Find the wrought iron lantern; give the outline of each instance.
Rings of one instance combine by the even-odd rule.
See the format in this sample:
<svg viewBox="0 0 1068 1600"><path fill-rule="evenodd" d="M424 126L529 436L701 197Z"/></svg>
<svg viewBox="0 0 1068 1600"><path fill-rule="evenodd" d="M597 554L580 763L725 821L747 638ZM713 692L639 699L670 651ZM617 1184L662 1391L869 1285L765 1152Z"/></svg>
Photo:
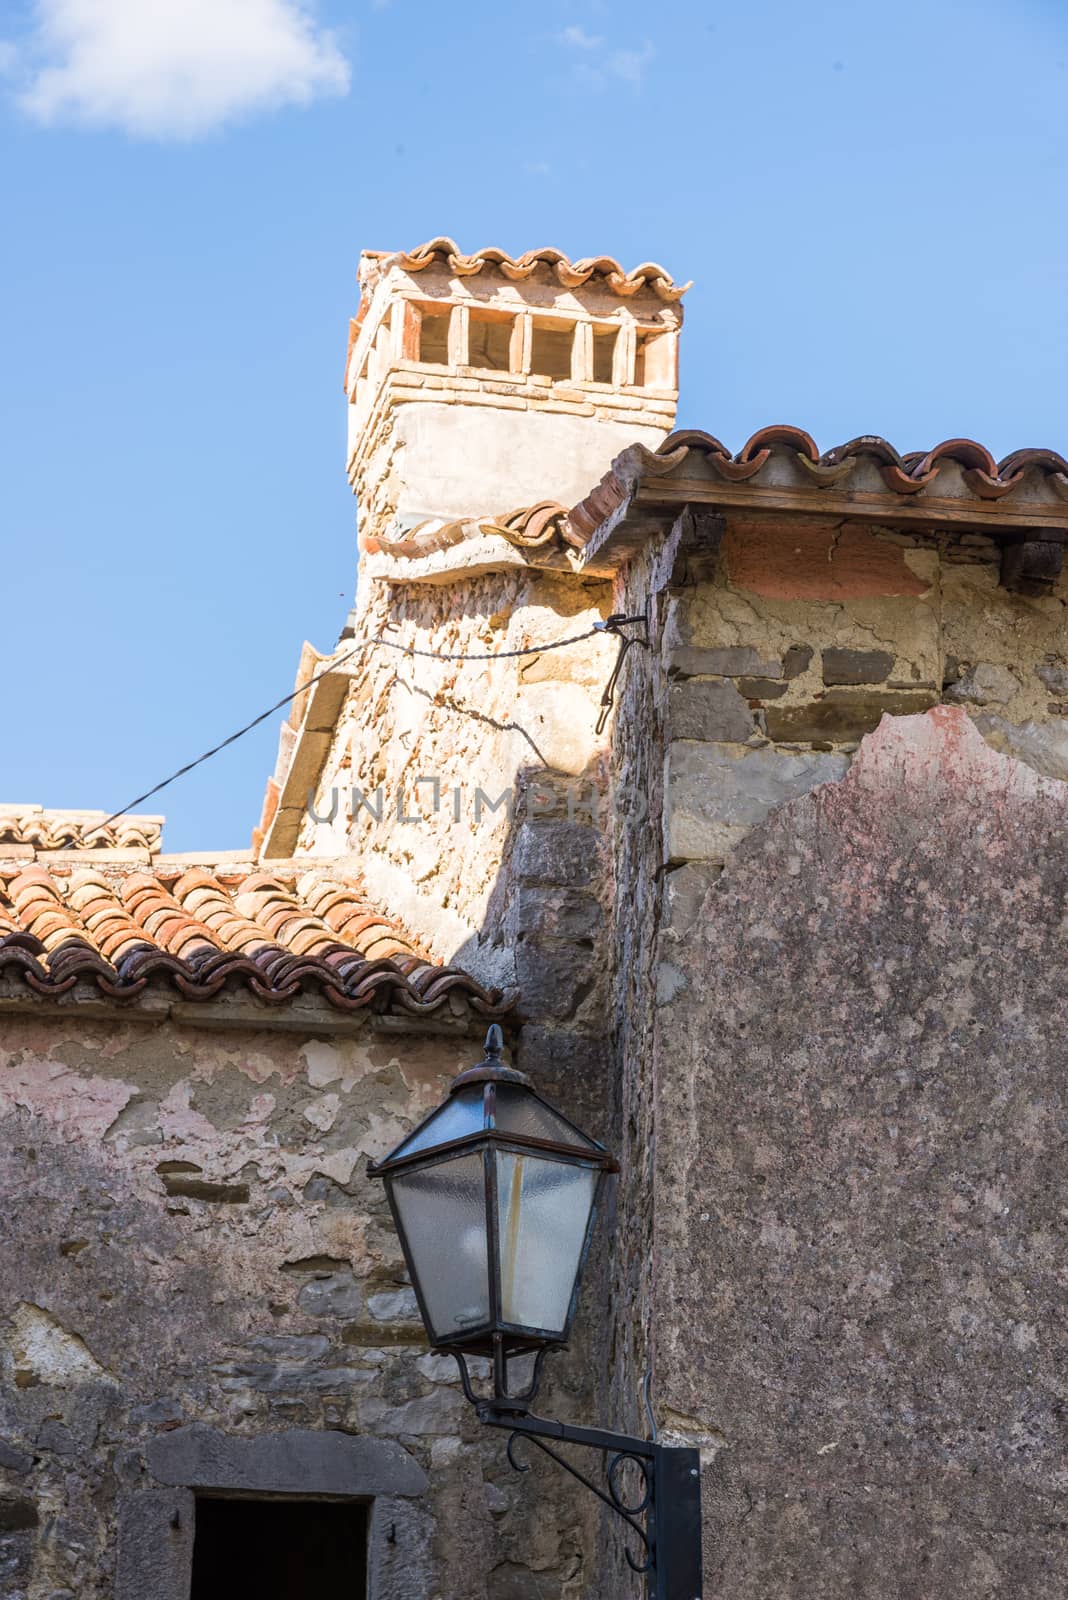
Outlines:
<svg viewBox="0 0 1068 1600"><path fill-rule="evenodd" d="M502 1029L493 1024L486 1037L485 1059L456 1078L447 1099L370 1172L383 1180L428 1338L433 1348L456 1357L465 1393L483 1424L509 1429L508 1457L514 1468L525 1470L513 1452L520 1437L530 1440L620 1515L640 1542L639 1554L626 1550L631 1567L648 1575L650 1600L699 1600L701 1580L699 1456L695 1450L662 1446L651 1441L531 1415L545 1356L565 1343L572 1327L582 1273L603 1188L618 1165L607 1150L536 1093L525 1075L502 1064ZM602 1451L606 1480L603 1489L546 1442L549 1438ZM492 1364L492 1395L475 1393L469 1357L488 1357ZM637 1467L642 1487L637 1499L626 1500L620 1487L624 1462ZM533 1356L533 1364L518 1392L509 1381L512 1362Z"/></svg>
<svg viewBox="0 0 1068 1600"><path fill-rule="evenodd" d="M371 1172L383 1178L428 1337L436 1349L494 1359L501 1400L507 1399L507 1367L515 1357L534 1352L538 1359L567 1340L573 1320L580 1278L605 1177L618 1167L603 1145L588 1136L534 1092L527 1076L501 1063L502 1033L496 1024L487 1034L485 1059L455 1079L447 1100ZM532 1390L516 1399L521 1408Z"/></svg>

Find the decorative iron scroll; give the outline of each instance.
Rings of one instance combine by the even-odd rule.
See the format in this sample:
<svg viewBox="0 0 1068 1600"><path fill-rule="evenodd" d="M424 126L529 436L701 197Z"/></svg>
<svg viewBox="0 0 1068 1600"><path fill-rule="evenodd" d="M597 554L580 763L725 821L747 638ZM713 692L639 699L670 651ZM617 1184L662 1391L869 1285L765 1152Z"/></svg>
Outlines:
<svg viewBox="0 0 1068 1600"><path fill-rule="evenodd" d="M587 1476L538 1436L517 1428L510 1435L507 1446L509 1464L518 1472L530 1471L529 1464L516 1460L515 1449L518 1439L527 1438L624 1520L642 1542L645 1554L639 1560L628 1546L624 1552L628 1565L637 1573L647 1574L653 1569L654 1553L651 1538L639 1519L648 1515L653 1505L655 1479L652 1459L641 1456L630 1450L618 1451L610 1457L604 1451L607 1491L603 1490ZM644 1489L637 1504L627 1504L617 1481L620 1469L627 1462L635 1463L641 1474Z"/></svg>

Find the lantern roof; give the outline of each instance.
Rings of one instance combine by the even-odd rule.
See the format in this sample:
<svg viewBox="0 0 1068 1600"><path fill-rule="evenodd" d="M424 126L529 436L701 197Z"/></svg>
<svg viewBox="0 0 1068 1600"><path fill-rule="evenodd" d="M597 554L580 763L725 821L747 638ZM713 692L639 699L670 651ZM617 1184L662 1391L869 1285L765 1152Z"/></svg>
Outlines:
<svg viewBox="0 0 1068 1600"><path fill-rule="evenodd" d="M382 1160L370 1166L373 1175L410 1160L469 1143L494 1142L520 1142L556 1154L595 1162L609 1170L616 1170L616 1163L603 1144L586 1134L536 1092L525 1074L505 1066L499 1057L504 1044L500 1027L494 1023L487 1034L485 1059L454 1079L448 1098L433 1111Z"/></svg>

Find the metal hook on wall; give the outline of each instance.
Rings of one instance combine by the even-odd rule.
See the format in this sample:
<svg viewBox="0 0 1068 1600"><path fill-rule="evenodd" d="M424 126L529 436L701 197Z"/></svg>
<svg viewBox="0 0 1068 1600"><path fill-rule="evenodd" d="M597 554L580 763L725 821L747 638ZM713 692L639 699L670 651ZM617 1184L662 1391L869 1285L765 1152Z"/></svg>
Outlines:
<svg viewBox="0 0 1068 1600"><path fill-rule="evenodd" d="M614 633L619 638L619 650L600 702L601 708L596 727L597 735L602 733L614 704L616 687L625 658L632 645L639 644L648 647L648 618L644 615L628 616L621 614L613 614L603 621L594 624L596 631ZM644 637L626 635L621 630L626 625L640 625L644 631Z"/></svg>

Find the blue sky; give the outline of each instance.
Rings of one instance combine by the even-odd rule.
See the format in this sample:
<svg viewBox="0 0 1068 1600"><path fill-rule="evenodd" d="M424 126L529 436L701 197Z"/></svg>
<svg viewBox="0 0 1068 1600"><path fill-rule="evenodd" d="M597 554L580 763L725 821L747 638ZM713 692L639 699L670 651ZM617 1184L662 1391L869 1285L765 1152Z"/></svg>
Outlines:
<svg viewBox="0 0 1068 1600"><path fill-rule="evenodd" d="M444 231L470 251L485 243L661 260L677 277L693 277L683 341L681 423L707 427L737 449L754 428L780 420L806 426L822 447L871 431L908 450L964 433L1003 453L1022 444L1068 448L1068 12L1049 3L849 5L567 3L438 5L412 0L300 8L290 0L31 0L0 12L0 152L5 220L0 307L5 703L0 799L114 809L288 691L303 638L329 649L348 609L355 573L355 509L344 477L342 365L360 247L406 248ZM232 847L246 843L275 754L273 723L145 807L167 812L169 848Z"/></svg>

